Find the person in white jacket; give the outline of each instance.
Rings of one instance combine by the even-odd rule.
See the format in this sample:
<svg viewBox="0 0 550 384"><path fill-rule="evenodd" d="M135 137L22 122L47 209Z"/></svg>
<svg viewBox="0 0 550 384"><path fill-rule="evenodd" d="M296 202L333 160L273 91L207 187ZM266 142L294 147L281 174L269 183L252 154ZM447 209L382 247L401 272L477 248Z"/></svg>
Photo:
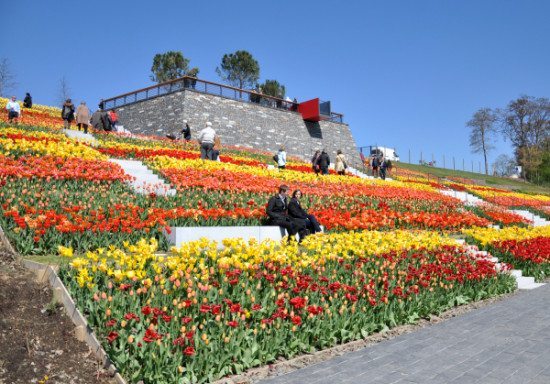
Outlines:
<svg viewBox="0 0 550 384"><path fill-rule="evenodd" d="M206 127L199 132L198 138L198 142L201 147L201 159L206 159L213 160L213 149L215 141L216 136L216 132L212 127L212 123L207 121Z"/></svg>
<svg viewBox="0 0 550 384"><path fill-rule="evenodd" d="M8 112L8 122L11 123L15 120L16 124L21 115L21 109L19 104L16 100L16 96L12 96L11 101L8 101L5 108Z"/></svg>
<svg viewBox="0 0 550 384"><path fill-rule="evenodd" d="M277 164L278 162L278 168L281 169L285 169L286 167L286 155L285 148L284 146L280 148L277 155L278 159Z"/></svg>

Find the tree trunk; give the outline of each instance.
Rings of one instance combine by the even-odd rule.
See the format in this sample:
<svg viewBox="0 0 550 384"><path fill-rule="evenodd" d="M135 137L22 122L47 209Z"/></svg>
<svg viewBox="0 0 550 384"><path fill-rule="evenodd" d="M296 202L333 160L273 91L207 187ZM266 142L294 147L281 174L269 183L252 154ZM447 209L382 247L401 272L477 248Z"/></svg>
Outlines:
<svg viewBox="0 0 550 384"><path fill-rule="evenodd" d="M487 155L487 151L485 143L485 134L483 127L481 131L482 148L484 157L485 169L485 174L488 175L488 166Z"/></svg>

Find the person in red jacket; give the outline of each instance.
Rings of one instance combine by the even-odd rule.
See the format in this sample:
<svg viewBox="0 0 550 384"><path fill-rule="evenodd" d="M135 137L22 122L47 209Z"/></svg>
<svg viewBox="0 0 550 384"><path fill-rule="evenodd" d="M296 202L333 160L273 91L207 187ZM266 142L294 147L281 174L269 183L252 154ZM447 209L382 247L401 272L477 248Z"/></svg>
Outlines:
<svg viewBox="0 0 550 384"><path fill-rule="evenodd" d="M118 115L115 109L114 109L109 112L109 120L111 124L111 129L116 132L117 131L116 127L118 123Z"/></svg>

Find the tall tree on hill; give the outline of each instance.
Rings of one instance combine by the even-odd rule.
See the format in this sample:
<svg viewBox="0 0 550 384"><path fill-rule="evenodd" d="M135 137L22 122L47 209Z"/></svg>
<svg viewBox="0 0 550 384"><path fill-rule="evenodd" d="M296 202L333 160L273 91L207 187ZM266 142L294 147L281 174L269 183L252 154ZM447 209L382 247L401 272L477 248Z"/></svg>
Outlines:
<svg viewBox="0 0 550 384"><path fill-rule="evenodd" d="M6 58L2 58L0 61L0 97L9 97L8 92L16 86L16 78L11 68L10 61Z"/></svg>
<svg viewBox="0 0 550 384"><path fill-rule="evenodd" d="M63 105L67 99L71 98L70 94L71 92L70 87L67 80L65 76L62 76L59 81L58 90L58 101L59 105Z"/></svg>
<svg viewBox="0 0 550 384"><path fill-rule="evenodd" d="M523 167L522 176L526 177L531 167L541 163L542 159L534 158L544 155L544 144L550 137L550 101L546 98L536 98L524 95L517 99L510 102L506 108L500 112L502 124L502 131L506 138L510 140L515 149L515 154L517 162Z"/></svg>
<svg viewBox="0 0 550 384"><path fill-rule="evenodd" d="M190 60L184 57L181 51L169 51L164 53L155 55L153 59L153 64L151 68L152 74L150 77L152 81L159 83L177 79L187 74L189 70L189 62ZM198 74L198 68L194 68L196 71Z"/></svg>
<svg viewBox="0 0 550 384"><path fill-rule="evenodd" d="M248 88L253 88L260 76L260 68L258 63L250 53L244 50L240 50L233 53L225 54L222 59L220 66L216 68L217 74L225 81L232 85L241 89Z"/></svg>
<svg viewBox="0 0 550 384"><path fill-rule="evenodd" d="M493 135L496 131L495 124L497 120L497 115L489 108L483 108L475 112L471 120L467 122L467 127L471 128L470 135L470 146L473 153L482 153L484 157L485 174L488 174L489 170L487 155L489 151L495 148L490 144Z"/></svg>
<svg viewBox="0 0 550 384"><path fill-rule="evenodd" d="M281 99L285 97L286 91L285 86L281 84L276 80L264 80L266 81L262 84L260 86L262 93L266 95L276 97Z"/></svg>

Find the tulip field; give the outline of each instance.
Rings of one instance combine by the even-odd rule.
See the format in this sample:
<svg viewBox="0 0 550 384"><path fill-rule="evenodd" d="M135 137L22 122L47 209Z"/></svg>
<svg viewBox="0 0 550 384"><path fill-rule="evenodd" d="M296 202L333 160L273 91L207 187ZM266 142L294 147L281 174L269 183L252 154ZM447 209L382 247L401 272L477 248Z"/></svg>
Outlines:
<svg viewBox="0 0 550 384"><path fill-rule="evenodd" d="M202 161L196 142L178 142L154 136L126 136L95 131L96 143L78 142L63 135L59 109L39 106L24 111L19 123L7 125L5 113L0 115L0 224L14 248L22 255L61 255L60 276L121 374L130 382L159 383L205 383L280 359L320 350L436 314L454 306L514 291L515 278L500 272L488 258L456 243L455 237L460 236L497 256L503 264L500 270L518 268L542 281L550 274L550 227L533 228L525 218L511 212L510 207L523 207L546 216L550 215L550 196L531 195L475 185L470 180L430 180L421 173L397 169L391 181L337 175L317 176L308 164L295 157L282 172L269 166L272 154L235 147L224 147L220 162ZM163 232L175 226L243 226L264 224L266 202L282 183L303 191L303 205L325 227L326 233L308 236L302 243L225 239L223 249L205 239L170 248ZM176 195L137 194L128 183L132 179L111 158L140 160L175 189ZM486 200L484 204L467 208L460 200L439 193L443 188L470 192ZM497 224L501 229L487 228Z"/></svg>
<svg viewBox="0 0 550 384"><path fill-rule="evenodd" d="M385 233L371 231L312 236L299 245L285 246L267 242L261 244L230 240L221 252L216 245L203 241L190 243L162 258L155 256L156 242L141 241L124 249L112 248L89 252L81 257L74 257L70 249L61 249L61 253L71 258L70 267L62 270L62 278L104 342L106 349L124 376L135 382L142 380L149 383L206 382L284 357L317 350L355 339L402 324L409 323L457 305L511 291L516 286L513 277L495 272L494 263L472 257L452 241L433 232L398 231Z"/></svg>
<svg viewBox="0 0 550 384"><path fill-rule="evenodd" d="M511 265L516 269L521 269L524 274L535 277L536 281L541 281L550 276L550 226L545 226L532 229L516 227L510 227L500 230L485 228L467 229L463 231L470 241L489 251L503 261Z"/></svg>

